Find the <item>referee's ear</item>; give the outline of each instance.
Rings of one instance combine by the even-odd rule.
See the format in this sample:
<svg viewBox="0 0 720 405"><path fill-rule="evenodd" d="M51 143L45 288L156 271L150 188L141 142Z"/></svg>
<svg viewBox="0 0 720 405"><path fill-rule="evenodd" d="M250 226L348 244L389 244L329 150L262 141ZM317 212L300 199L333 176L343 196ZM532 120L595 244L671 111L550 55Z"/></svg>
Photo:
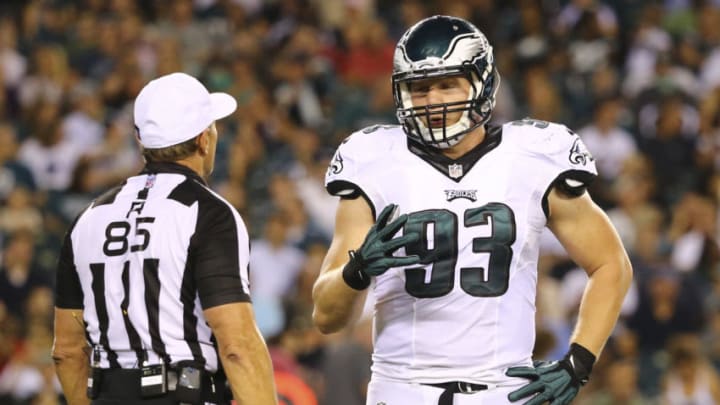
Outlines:
<svg viewBox="0 0 720 405"><path fill-rule="evenodd" d="M198 152L201 156L205 156L209 154L210 150L210 132L212 128L208 127L199 134L196 138L196 143Z"/></svg>

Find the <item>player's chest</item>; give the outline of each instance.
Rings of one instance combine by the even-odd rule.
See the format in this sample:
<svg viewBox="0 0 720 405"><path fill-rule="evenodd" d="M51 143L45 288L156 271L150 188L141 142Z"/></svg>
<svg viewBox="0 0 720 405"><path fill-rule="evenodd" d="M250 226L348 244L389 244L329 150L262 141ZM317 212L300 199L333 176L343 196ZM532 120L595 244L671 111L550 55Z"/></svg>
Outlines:
<svg viewBox="0 0 720 405"><path fill-rule="evenodd" d="M502 202L512 204L516 199L519 204L529 195L521 180L524 175L509 162L501 159L494 159L489 155L469 166L455 163L449 163L443 167L431 165L416 158L409 158L404 161L398 161L388 166L386 171L375 174L374 178L386 203L398 204L402 212L415 212L429 210L446 210L462 215L468 209L485 205L492 202Z"/></svg>

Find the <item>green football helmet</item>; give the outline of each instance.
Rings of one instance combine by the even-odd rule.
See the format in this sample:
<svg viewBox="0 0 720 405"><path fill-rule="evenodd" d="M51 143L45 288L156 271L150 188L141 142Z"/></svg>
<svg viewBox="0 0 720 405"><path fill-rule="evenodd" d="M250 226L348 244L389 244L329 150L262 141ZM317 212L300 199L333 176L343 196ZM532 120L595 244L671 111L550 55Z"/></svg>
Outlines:
<svg viewBox="0 0 720 405"><path fill-rule="evenodd" d="M399 41L395 50L392 83L397 117L408 136L430 146L438 148L447 148L455 145L468 133L489 120L493 109L500 78L495 68L492 49L485 35L472 24L465 20L454 17L438 15L422 20L407 30ZM467 100L459 102L414 106L410 93L411 83L418 80L458 75L465 76L471 85ZM435 114L442 112L443 125L436 128L428 128L424 123L430 121L431 110ZM463 112L460 121L450 125L445 125L446 113Z"/></svg>

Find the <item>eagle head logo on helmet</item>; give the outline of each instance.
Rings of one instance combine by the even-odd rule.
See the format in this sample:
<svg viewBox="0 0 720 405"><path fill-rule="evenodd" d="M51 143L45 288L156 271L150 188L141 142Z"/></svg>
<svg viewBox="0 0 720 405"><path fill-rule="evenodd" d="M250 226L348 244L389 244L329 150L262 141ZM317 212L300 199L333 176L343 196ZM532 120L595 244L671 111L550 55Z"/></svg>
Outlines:
<svg viewBox="0 0 720 405"><path fill-rule="evenodd" d="M420 21L406 31L398 43L394 55L392 82L397 117L408 136L430 146L438 148L448 148L454 146L468 133L489 120L495 104L495 99L500 80L494 64L492 49L484 34L472 24L462 19L448 16L433 16ZM414 106L410 93L410 85L413 81L461 75L467 78L471 85L467 100L449 103ZM430 111L443 111L443 126L428 128L425 123L430 121ZM444 121L448 112L462 112L462 117L455 123L446 126Z"/></svg>

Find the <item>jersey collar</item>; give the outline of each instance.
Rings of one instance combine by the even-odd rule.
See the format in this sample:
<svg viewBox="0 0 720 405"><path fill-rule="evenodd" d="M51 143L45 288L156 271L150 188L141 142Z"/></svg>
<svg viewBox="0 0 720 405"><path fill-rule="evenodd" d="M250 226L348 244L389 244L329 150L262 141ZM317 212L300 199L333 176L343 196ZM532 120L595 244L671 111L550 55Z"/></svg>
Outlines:
<svg viewBox="0 0 720 405"><path fill-rule="evenodd" d="M194 171L188 167L174 162L151 162L146 164L146 165L140 174L146 174L167 173L180 174L193 179L207 186L206 181Z"/></svg>
<svg viewBox="0 0 720 405"><path fill-rule="evenodd" d="M425 145L408 137L407 139L409 151L424 160L447 177L456 182L460 182L480 158L492 150L500 144L502 136L502 126L487 126L486 137L481 143L461 157L457 159L452 159L442 154L440 150Z"/></svg>

